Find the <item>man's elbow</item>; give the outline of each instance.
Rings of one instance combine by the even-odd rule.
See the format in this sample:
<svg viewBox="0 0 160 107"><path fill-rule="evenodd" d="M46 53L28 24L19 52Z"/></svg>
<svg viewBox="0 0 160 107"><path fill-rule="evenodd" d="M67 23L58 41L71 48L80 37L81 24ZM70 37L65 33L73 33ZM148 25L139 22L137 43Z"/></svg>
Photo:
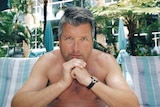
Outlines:
<svg viewBox="0 0 160 107"><path fill-rule="evenodd" d="M137 96L136 98L136 94L131 102L130 100L129 103L130 101L129 105L131 105L127 107L140 107L140 106Z"/></svg>
<svg viewBox="0 0 160 107"><path fill-rule="evenodd" d="M23 107L21 106L26 107L24 105L26 104L22 104L21 98L19 98L16 94L12 99L11 103L11 107Z"/></svg>
<svg viewBox="0 0 160 107"><path fill-rule="evenodd" d="M18 107L17 104L16 97L14 96L11 102L11 107Z"/></svg>

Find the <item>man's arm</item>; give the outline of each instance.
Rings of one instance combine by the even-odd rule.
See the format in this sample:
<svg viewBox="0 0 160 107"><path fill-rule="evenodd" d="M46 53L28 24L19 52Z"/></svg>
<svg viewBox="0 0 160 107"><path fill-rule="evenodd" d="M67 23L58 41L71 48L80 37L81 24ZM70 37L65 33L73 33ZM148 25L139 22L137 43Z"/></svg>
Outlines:
<svg viewBox="0 0 160 107"><path fill-rule="evenodd" d="M110 107L139 107L139 103L137 98L135 94L132 91L124 79L119 65L117 63L113 56L107 54L103 54L101 58L99 59L97 63L101 64L101 67L103 71L106 70L106 75L105 80L106 84L105 84L100 81L94 84L94 86L89 90L91 90L100 98ZM91 82L92 81L91 78L92 75L89 74L86 69L82 69L77 68L73 69L72 74L73 78L76 78L79 82L87 87Z"/></svg>
<svg viewBox="0 0 160 107"><path fill-rule="evenodd" d="M107 59L108 60L101 63L105 64L109 64L108 65L106 68L107 71L108 69L108 73L105 80L106 82L106 84L105 84L101 82L98 82L90 89L98 96L110 107L139 107L138 99L137 98L134 93L133 93L124 79L119 65L117 63L113 56L109 55L105 55L104 54L103 59Z"/></svg>
<svg viewBox="0 0 160 107"><path fill-rule="evenodd" d="M55 70L51 69L53 65L56 65L58 60L56 56L53 58L52 54L51 57L47 53L47 56L42 56L34 66L30 76L29 78L24 85L17 93L14 97L12 101L12 107L44 107L48 105L49 104L60 95L63 91L67 89L68 85L69 87L73 79L71 75L71 70L75 67L77 67L82 68L86 66L86 63L83 61L79 59L73 59L67 62L64 62L62 65L62 71L58 71L58 72L62 72L62 77L60 77L58 82L54 83L47 87L46 86L48 82L49 78L48 77L48 71L52 71L55 72Z"/></svg>
<svg viewBox="0 0 160 107"><path fill-rule="evenodd" d="M65 84L63 87L60 82L58 82L47 87L46 87L48 82L48 78L47 73L50 67L49 63L51 59L48 58L48 56L46 57L40 57L34 66L30 76L29 78L19 91L17 92L12 101L12 107L43 107L47 105L56 98L59 94L65 90Z"/></svg>

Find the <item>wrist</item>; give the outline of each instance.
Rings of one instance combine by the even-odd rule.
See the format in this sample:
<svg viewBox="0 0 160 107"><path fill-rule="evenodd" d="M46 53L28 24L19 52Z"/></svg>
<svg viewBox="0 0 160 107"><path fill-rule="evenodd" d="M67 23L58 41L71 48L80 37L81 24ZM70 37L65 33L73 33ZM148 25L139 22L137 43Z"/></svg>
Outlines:
<svg viewBox="0 0 160 107"><path fill-rule="evenodd" d="M87 87L87 89L91 89L98 81L98 79L96 77L92 76L90 78L90 82Z"/></svg>
<svg viewBox="0 0 160 107"><path fill-rule="evenodd" d="M62 80L58 82L58 85L60 89L64 90L68 88L70 84L68 84L64 81Z"/></svg>

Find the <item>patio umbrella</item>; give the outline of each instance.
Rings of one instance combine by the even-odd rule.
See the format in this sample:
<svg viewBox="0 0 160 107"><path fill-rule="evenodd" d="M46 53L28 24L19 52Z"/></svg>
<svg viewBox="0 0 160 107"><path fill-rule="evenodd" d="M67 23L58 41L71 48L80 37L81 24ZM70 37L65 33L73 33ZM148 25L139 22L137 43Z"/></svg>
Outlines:
<svg viewBox="0 0 160 107"><path fill-rule="evenodd" d="M119 48L120 50L125 49L126 49L126 41L124 29L124 26L123 21L121 16L119 20L118 34L118 42Z"/></svg>
<svg viewBox="0 0 160 107"><path fill-rule="evenodd" d="M10 0L0 0L1 4L0 2L0 11L1 11L11 8L11 5Z"/></svg>
<svg viewBox="0 0 160 107"><path fill-rule="evenodd" d="M47 52L52 51L54 48L54 44L53 46L54 42L53 33L51 23L51 21L47 21L46 24L44 35L44 45L46 49Z"/></svg>
<svg viewBox="0 0 160 107"><path fill-rule="evenodd" d="M117 61L120 65L122 63L123 59L124 56L128 56L128 53L126 51L126 41L124 29L124 26L123 21L121 16L119 20L118 34L118 45L120 50L119 54L117 58Z"/></svg>

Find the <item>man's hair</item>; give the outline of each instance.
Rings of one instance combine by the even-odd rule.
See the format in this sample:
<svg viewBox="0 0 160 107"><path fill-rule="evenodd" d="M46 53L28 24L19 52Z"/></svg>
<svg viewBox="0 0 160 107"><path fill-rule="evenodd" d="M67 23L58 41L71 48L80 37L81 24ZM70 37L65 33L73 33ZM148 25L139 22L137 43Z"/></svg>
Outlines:
<svg viewBox="0 0 160 107"><path fill-rule="evenodd" d="M92 38L94 37L95 33L95 24L93 16L90 10L84 8L76 7L70 7L68 8L67 8L64 10L64 14L61 19L59 23L58 32L58 37L60 38L62 34L63 26L65 23L68 23L73 25L76 26L83 24L90 23L92 32Z"/></svg>

